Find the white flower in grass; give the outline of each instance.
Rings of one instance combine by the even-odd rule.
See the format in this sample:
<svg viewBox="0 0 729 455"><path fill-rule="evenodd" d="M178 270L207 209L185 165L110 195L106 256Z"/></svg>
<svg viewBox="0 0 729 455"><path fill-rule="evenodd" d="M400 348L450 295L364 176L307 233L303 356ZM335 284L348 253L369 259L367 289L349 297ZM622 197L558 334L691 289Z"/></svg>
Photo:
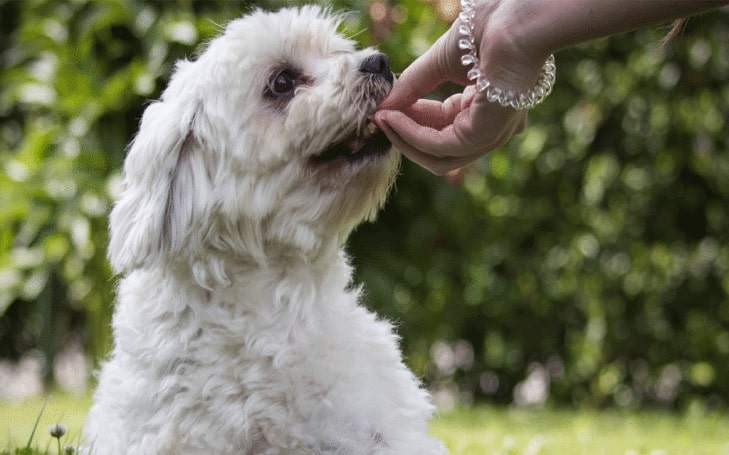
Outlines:
<svg viewBox="0 0 729 455"><path fill-rule="evenodd" d="M57 424L50 425L48 429L50 435L54 438L60 439L60 438L66 434L67 430L67 428L65 424L61 423L55 423Z"/></svg>

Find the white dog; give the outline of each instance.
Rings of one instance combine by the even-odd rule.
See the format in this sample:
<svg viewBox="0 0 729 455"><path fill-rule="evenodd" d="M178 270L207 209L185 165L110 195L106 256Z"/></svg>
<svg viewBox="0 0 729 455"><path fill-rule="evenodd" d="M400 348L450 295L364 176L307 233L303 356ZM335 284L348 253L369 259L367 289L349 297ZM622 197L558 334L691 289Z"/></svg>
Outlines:
<svg viewBox="0 0 729 455"><path fill-rule="evenodd" d="M313 6L270 13L258 11L230 23L196 61L180 61L162 98L147 107L125 163L125 191L111 213L109 257L115 271L122 274L113 324L115 347L102 371L83 435L91 454L292 454L445 454L442 444L427 434L427 421L433 411L427 393L403 363L392 327L358 304L359 290L351 286L351 268L342 247L350 231L360 222L373 218L388 194L399 167L399 156L368 119L394 83L386 56L373 50L355 51L353 42L337 34L338 18Z"/></svg>

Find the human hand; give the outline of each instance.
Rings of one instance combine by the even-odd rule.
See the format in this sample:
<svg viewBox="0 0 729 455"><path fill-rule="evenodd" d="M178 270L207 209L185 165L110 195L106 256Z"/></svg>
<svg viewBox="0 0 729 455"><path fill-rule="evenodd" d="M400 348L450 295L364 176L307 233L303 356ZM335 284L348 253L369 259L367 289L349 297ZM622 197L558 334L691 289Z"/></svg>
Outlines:
<svg viewBox="0 0 729 455"><path fill-rule="evenodd" d="M402 73L389 96L383 101L374 117L376 124L383 130L395 147L407 157L435 174L441 175L464 166L503 144L526 127L527 111L503 107L487 100L484 92L478 93L472 85L466 86L462 93L455 94L442 102L421 98L433 89L447 81L464 85L469 84L466 75L468 69L462 65L460 59L464 52L458 47L458 41L461 37L458 31L459 21L455 21L451 28L425 53L418 58ZM485 19L476 24L477 30L483 30ZM481 10L477 19L491 12ZM484 35L477 33L477 42Z"/></svg>
<svg viewBox="0 0 729 455"><path fill-rule="evenodd" d="M404 71L390 94L381 104L373 119L398 149L410 159L437 174L443 174L467 164L506 142L525 128L527 119L526 110L514 110L488 101L486 92L478 92L468 85L467 70L460 61L464 53L457 42L463 37L458 28L462 23L459 18L431 48ZM541 77L540 70L548 67L544 60L556 51L593 39L686 17L729 4L729 0L645 0L638 2L606 2L602 0L552 0L548 2L533 0L494 0L486 2L473 2L473 40L478 50L480 74L487 75L493 87L519 94L527 94ZM447 81L467 86L462 93L454 95L442 102L422 99L428 92Z"/></svg>

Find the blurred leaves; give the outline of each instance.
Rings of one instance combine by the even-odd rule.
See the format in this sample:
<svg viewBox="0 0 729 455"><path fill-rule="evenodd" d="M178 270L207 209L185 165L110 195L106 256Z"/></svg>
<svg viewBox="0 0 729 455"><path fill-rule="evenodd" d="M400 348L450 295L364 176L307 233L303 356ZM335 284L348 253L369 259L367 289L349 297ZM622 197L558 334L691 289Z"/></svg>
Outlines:
<svg viewBox="0 0 729 455"><path fill-rule="evenodd" d="M199 14L213 8L219 20L238 14L228 2L207 2L203 5L112 1L37 1L0 3L4 26L0 102L0 167L4 170L0 177L0 316L16 305L15 312L0 320L1 356L15 356L30 348L41 348L49 372L53 356L72 329L81 333L91 354L98 358L108 347L112 279L105 259L106 221L127 144L133 134L147 98L158 94L174 61L192 51L198 42L217 33L216 17Z"/></svg>
<svg viewBox="0 0 729 455"><path fill-rule="evenodd" d="M658 47L662 30L644 30L586 44L558 54L558 84L548 101L530 114L530 125L523 134L464 173L462 187L453 187L407 163L390 204L377 223L357 230L350 248L369 292L369 303L398 322L411 363L444 390L453 389L466 401L483 394L497 401L510 401L535 364L548 370L552 402L626 406L686 404L697 398L711 405L727 404L729 382L718 374L729 363L729 191L729 140L725 130L729 112L729 45L726 12L717 12L690 20L687 31L667 48ZM453 348L464 340L474 348L475 363L444 376L428 349L438 340L448 340ZM394 56L395 68L403 68L416 56L401 39L418 40L398 25L392 35L384 35L379 47Z"/></svg>
<svg viewBox="0 0 729 455"><path fill-rule="evenodd" d="M721 375L729 361L729 137L725 131L729 112L729 20L721 10L690 20L686 33L665 49L658 46L663 29L645 30L593 42L558 53L558 83L548 101L530 113L529 127L523 134L463 173L461 186L453 186L406 162L396 191L377 223L359 227L348 247L367 290L367 304L397 323L409 364L431 384L466 401L480 397L507 403L535 377L545 376L552 402L625 406L689 404L697 400L713 405L727 405L729 379ZM245 2L204 1L29 0L22 2L0 0L2 59L0 111L0 357L16 356L29 349L42 349L48 361L68 336L81 336L96 359L106 350L113 281L105 261L106 217L118 185L121 162L147 100L158 96L176 59L194 56L198 45L216 34L222 25L253 6ZM398 2L336 2L336 7L355 11L345 30L363 45L376 45L390 55L395 72L402 70L447 29L458 2L409 0ZM432 96L442 97L459 88L446 85ZM271 0L263 6L276 7L292 3Z"/></svg>

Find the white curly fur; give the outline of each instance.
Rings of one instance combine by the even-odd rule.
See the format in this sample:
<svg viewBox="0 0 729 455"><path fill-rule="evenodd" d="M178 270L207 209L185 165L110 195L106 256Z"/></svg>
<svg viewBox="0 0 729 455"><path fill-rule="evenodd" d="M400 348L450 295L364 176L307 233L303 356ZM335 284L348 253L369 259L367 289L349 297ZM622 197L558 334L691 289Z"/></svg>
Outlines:
<svg viewBox="0 0 729 455"><path fill-rule="evenodd" d="M363 220L373 218L384 201L398 171L399 155L393 151L356 160L341 158L317 163L313 158L354 128L361 127L391 87L391 78L361 71L364 60L376 54L372 49L356 51L351 41L337 34L338 18L314 6L270 12L256 11L230 23L195 61L180 61L162 98L147 107L125 163L125 190L111 213L109 256L114 270L122 275L113 322L114 349L100 373L98 386L84 431L85 448L94 454L296 454L372 454L425 455L446 453L441 443L427 435L427 421L433 411L429 396L403 362L392 326L358 304L361 291L350 284L352 271L342 247L350 231ZM299 76L294 96L277 97L266 91L277 70L293 67Z"/></svg>

